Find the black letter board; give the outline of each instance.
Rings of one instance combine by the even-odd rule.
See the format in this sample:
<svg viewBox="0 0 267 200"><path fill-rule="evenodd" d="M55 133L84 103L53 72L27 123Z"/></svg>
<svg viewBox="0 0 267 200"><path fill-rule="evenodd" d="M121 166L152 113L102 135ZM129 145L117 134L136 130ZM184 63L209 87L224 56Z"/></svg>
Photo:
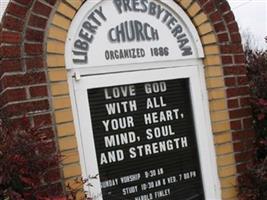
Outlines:
<svg viewBox="0 0 267 200"><path fill-rule="evenodd" d="M204 195L194 125L192 113L189 84L189 79L177 79L155 82L150 82L128 85L121 85L104 88L88 89L88 96L92 120L93 133L95 144L101 184L103 200L152 200L156 199L165 200L194 200L204 199Z"/></svg>

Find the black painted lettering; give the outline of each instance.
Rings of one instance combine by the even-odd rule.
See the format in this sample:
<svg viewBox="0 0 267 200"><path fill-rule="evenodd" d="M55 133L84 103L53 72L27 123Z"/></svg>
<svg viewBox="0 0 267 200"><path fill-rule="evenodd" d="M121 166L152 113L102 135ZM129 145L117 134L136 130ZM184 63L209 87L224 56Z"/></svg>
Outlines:
<svg viewBox="0 0 267 200"><path fill-rule="evenodd" d="M149 36L149 34L147 33L149 33L148 29L150 29L150 25L147 23L145 23L144 26L144 33L147 41L153 40L152 39L152 34ZM152 33L153 28L152 30L152 27L150 32Z"/></svg>
<svg viewBox="0 0 267 200"><path fill-rule="evenodd" d="M171 15L172 17L172 14L166 10L165 9L165 14L162 20L163 23L165 23L168 19Z"/></svg>
<svg viewBox="0 0 267 200"><path fill-rule="evenodd" d="M111 29L110 29L108 33L108 37L109 41L114 42L116 41L115 33L115 29L113 28Z"/></svg>
<svg viewBox="0 0 267 200"><path fill-rule="evenodd" d="M150 2L149 7L149 14L153 16L157 15L156 14L156 6L157 6L154 2Z"/></svg>
<svg viewBox="0 0 267 200"><path fill-rule="evenodd" d="M180 50L181 48L182 50L185 46L185 45L189 43L189 40L187 38L183 38L185 39L178 40Z"/></svg>
<svg viewBox="0 0 267 200"><path fill-rule="evenodd" d="M76 64L87 64L88 62L87 52L76 51L72 51L75 58L73 58L73 62Z"/></svg>
<svg viewBox="0 0 267 200"><path fill-rule="evenodd" d="M160 19L161 14L166 10L163 8L162 9L160 5L157 5L157 11L156 18L159 19Z"/></svg>
<svg viewBox="0 0 267 200"><path fill-rule="evenodd" d="M171 17L169 21L167 23L168 28L170 29L174 28L173 27L177 22L176 18L172 17Z"/></svg>
<svg viewBox="0 0 267 200"><path fill-rule="evenodd" d="M87 42L83 41L82 41L79 39L75 41L74 46L77 50L78 49L85 51L88 51L89 50L89 46Z"/></svg>
<svg viewBox="0 0 267 200"><path fill-rule="evenodd" d="M186 34L183 33L183 34L178 35L176 38L179 43L179 40L181 40L185 38L186 38Z"/></svg>
<svg viewBox="0 0 267 200"><path fill-rule="evenodd" d="M95 9L95 13L103 20L106 21L106 18L104 14L103 13L102 7L101 6L97 9Z"/></svg>
<svg viewBox="0 0 267 200"><path fill-rule="evenodd" d="M181 25L179 24L172 30L172 35L173 33L174 37L177 37L178 34L182 33L183 29Z"/></svg>
<svg viewBox="0 0 267 200"><path fill-rule="evenodd" d="M139 12L139 7L138 9L139 4L139 0L132 0L132 5L133 11L138 12Z"/></svg>
<svg viewBox="0 0 267 200"><path fill-rule="evenodd" d="M141 41L145 41L145 36L143 34L143 28L142 23L136 20L134 21L136 32L136 39L138 42Z"/></svg>
<svg viewBox="0 0 267 200"><path fill-rule="evenodd" d="M119 13L120 15L122 12L122 4L121 0L113 0L113 5L114 3L115 7Z"/></svg>
<svg viewBox="0 0 267 200"><path fill-rule="evenodd" d="M124 51L124 56L125 58L129 58L130 56L129 57L129 52L126 48Z"/></svg>
<svg viewBox="0 0 267 200"><path fill-rule="evenodd" d="M151 31L152 37L154 41L157 40L155 41L159 40L159 37L158 30L153 28L154 27L151 27Z"/></svg>
<svg viewBox="0 0 267 200"><path fill-rule="evenodd" d="M144 23L144 24L137 20L132 21L131 19L130 21L126 21L118 25L114 28L111 28L108 32L108 37L111 42L127 42L138 41L136 42L144 41L159 40L159 35L157 30L152 27L147 23Z"/></svg>
<svg viewBox="0 0 267 200"><path fill-rule="evenodd" d="M110 51L110 56L111 60L114 60L115 59L114 52L112 51Z"/></svg>
<svg viewBox="0 0 267 200"><path fill-rule="evenodd" d="M141 0L140 4L141 4L142 9L139 10L142 12L147 12L148 6L147 7L148 3L148 0Z"/></svg>
<svg viewBox="0 0 267 200"><path fill-rule="evenodd" d="M79 33L79 37L84 40L88 42L88 43L92 43L93 39L94 39L93 35L90 35L82 29L81 29Z"/></svg>
<svg viewBox="0 0 267 200"><path fill-rule="evenodd" d="M119 59L119 51L117 50L114 51L115 57L117 59Z"/></svg>
<svg viewBox="0 0 267 200"><path fill-rule="evenodd" d="M89 32L95 34L97 29L97 26L92 25L90 22L86 21L85 21L82 26L83 26L83 28L87 30Z"/></svg>
<svg viewBox="0 0 267 200"><path fill-rule="evenodd" d="M123 5L125 12L130 11L132 11L132 9L130 5L130 0L123 0Z"/></svg>
<svg viewBox="0 0 267 200"><path fill-rule="evenodd" d="M131 54L132 52L131 56L132 54L132 58L136 58L135 49L133 49L135 48L131 49Z"/></svg>
<svg viewBox="0 0 267 200"><path fill-rule="evenodd" d="M186 47L182 49L183 51L182 55L184 56L188 56L193 54L192 49L191 47Z"/></svg>
<svg viewBox="0 0 267 200"><path fill-rule="evenodd" d="M126 20L124 23L125 28L125 32L127 39L128 42L134 41L135 37L135 31L132 31L135 29L134 26L133 22L131 20L128 27L128 23Z"/></svg>
<svg viewBox="0 0 267 200"><path fill-rule="evenodd" d="M141 57L145 57L145 50L144 49L140 49L141 54L140 52Z"/></svg>
<svg viewBox="0 0 267 200"><path fill-rule="evenodd" d="M144 49L138 49L140 48L136 49L136 53L138 58L143 57L144 57L145 51L144 53Z"/></svg>
<svg viewBox="0 0 267 200"><path fill-rule="evenodd" d="M123 51L120 49L119 52L119 59L123 59L124 57Z"/></svg>
<svg viewBox="0 0 267 200"><path fill-rule="evenodd" d="M101 22L95 17L95 13L93 12L88 16L88 20L92 20L93 22L99 26L101 25Z"/></svg>
<svg viewBox="0 0 267 200"><path fill-rule="evenodd" d="M105 59L108 60L109 60L110 56L109 58L109 53L106 49L105 54Z"/></svg>
<svg viewBox="0 0 267 200"><path fill-rule="evenodd" d="M118 42L123 41L121 42L125 42L125 31L123 23L122 23L114 29L116 29L116 41Z"/></svg>

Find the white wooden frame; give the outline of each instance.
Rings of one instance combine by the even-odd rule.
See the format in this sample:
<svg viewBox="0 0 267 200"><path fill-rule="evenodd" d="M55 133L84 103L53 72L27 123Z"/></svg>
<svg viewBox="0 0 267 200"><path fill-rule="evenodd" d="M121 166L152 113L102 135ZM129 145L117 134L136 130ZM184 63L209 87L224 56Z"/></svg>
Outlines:
<svg viewBox="0 0 267 200"><path fill-rule="evenodd" d="M92 126L87 93L87 89L127 84L131 84L154 81L185 78L189 78L190 86L190 92L192 101L194 122L195 122L196 136L198 147L205 197L208 200L220 200L221 196L220 187L217 170L215 150L211 128L208 101L204 76L203 67L202 65L189 66L182 67L180 62L175 66L173 62L162 65L158 65L156 69L150 70L144 70L141 66L139 70L132 71L124 72L121 69L114 73L86 73L88 70L77 72L83 74L80 79L72 76L74 72L69 73L69 82L71 86L71 94L75 125L81 164L82 168L82 174L84 177L93 176L98 174L98 168L92 131ZM101 192L100 179L89 181L96 187L92 188L84 188L89 191L94 200L102 200Z"/></svg>
<svg viewBox="0 0 267 200"><path fill-rule="evenodd" d="M87 89L110 86L139 83L153 81L184 78L189 78L190 82L190 91L193 108L193 114L196 132L196 137L198 145L200 162L202 173L205 196L206 200L220 200L221 196L220 185L217 170L215 149L212 135L207 92L206 89L204 70L201 59L204 55L202 45L196 29L187 14L172 0L154 0L175 11L185 25L193 40L194 44L195 52L197 52L196 57L189 59L175 60L155 62L147 62L136 64L129 63L117 65L107 65L97 66L93 65L80 67L72 65L71 56L71 42L75 35L80 22L86 17L86 13L105 0L91 0L84 3L74 18L70 27L66 42L65 55L66 67L68 70L68 80L70 87L70 93L75 126L81 165L82 169L82 175L86 177L98 174L98 169L91 123L90 116L89 104L87 96ZM102 200L100 182L99 180L89 180L92 184L98 186L94 188L90 188L90 193L94 200ZM98 44L102 46L106 44Z"/></svg>

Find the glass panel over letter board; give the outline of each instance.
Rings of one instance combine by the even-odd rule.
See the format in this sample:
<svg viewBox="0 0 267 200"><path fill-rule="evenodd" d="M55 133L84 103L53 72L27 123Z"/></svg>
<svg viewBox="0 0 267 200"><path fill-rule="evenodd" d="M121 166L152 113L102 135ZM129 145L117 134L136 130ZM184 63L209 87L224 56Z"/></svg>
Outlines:
<svg viewBox="0 0 267 200"><path fill-rule="evenodd" d="M103 88L88 89L88 95L98 164L102 190L103 200L153 200L157 199L162 200L194 200L204 199L204 195L196 139L191 104L189 84L189 79L176 79L163 81L141 83L129 85L122 85Z"/></svg>

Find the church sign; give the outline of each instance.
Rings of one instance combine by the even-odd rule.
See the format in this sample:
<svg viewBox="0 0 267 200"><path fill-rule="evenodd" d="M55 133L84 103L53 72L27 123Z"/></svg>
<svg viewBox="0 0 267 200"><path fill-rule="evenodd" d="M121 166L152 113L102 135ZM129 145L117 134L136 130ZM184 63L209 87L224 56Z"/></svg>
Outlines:
<svg viewBox="0 0 267 200"><path fill-rule="evenodd" d="M245 172L241 165L248 163L250 157L249 149L239 148L244 143L248 143L254 139L252 118L247 100L250 97L239 29L228 0L61 0L57 1L37 0L9 0L1 20L1 44L0 51L1 87L3 91L0 95L1 110L15 126L20 126L20 118L26 116L33 126L45 125L44 134L53 135L50 147L54 147L65 158L56 172L58 176L46 179L49 191L58 195L64 195L68 188L78 188L76 179L85 178L87 184L79 184L77 199L83 199L86 193L90 200L208 200L237 199L239 194L237 178ZM243 135L247 139L242 142Z"/></svg>
<svg viewBox="0 0 267 200"><path fill-rule="evenodd" d="M196 30L181 8L171 1L142 0L105 0L85 3L74 19L69 31L66 46L66 61L72 90L71 95L74 103L73 107L78 138L80 158L84 176L89 177L90 183L89 192L92 199L107 200L158 200L215 199L220 195L216 190L217 180L214 153L212 142L210 125L205 118L209 118L207 111L207 102L204 101L205 91L199 69L203 52Z"/></svg>

